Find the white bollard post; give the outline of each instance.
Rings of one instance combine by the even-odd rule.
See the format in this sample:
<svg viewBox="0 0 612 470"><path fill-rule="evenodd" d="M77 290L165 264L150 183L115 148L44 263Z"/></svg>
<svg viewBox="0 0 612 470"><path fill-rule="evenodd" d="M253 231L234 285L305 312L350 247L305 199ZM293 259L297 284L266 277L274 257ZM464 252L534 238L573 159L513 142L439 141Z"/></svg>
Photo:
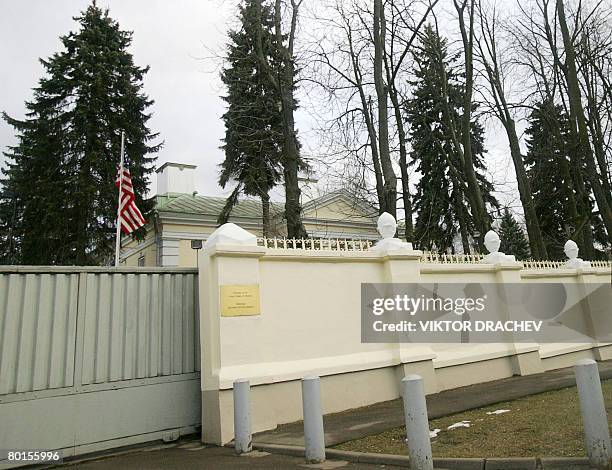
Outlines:
<svg viewBox="0 0 612 470"><path fill-rule="evenodd" d="M320 393L320 378L316 376L303 377L302 384L303 412L304 422L305 457L308 462L313 463L319 463L325 461L325 453L324 432Z"/></svg>
<svg viewBox="0 0 612 470"><path fill-rule="evenodd" d="M607 418L597 363L591 359L584 359L577 362L575 366L575 372L584 429L587 454L591 466L600 469L608 469L612 467L612 449Z"/></svg>
<svg viewBox="0 0 612 470"><path fill-rule="evenodd" d="M250 384L248 380L244 379L239 379L234 382L233 387L234 415L234 445L236 453L239 454L250 452L252 448L250 405L249 395L250 389Z"/></svg>
<svg viewBox="0 0 612 470"><path fill-rule="evenodd" d="M405 420L407 439L410 461L410 468L414 470L433 470L433 463L431 445L429 433L429 426L423 382L422 376L414 375L410 375L402 379L402 388Z"/></svg>

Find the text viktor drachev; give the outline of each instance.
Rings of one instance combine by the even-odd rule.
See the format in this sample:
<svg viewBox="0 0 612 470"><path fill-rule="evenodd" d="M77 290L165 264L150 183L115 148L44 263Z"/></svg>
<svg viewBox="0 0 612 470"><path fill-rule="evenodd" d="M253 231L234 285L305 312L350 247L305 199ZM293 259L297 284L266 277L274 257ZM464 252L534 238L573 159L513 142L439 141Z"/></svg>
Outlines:
<svg viewBox="0 0 612 470"><path fill-rule="evenodd" d="M612 340L612 317L607 310L612 302L609 286L593 284L579 286L569 283L541 283L537 284L519 283L437 283L365 284L361 285L361 342L372 343L409 342L414 343L500 343L523 342L556 343L560 342L575 343L585 342L592 338Z"/></svg>
<svg viewBox="0 0 612 470"><path fill-rule="evenodd" d="M386 323L382 321L374 321L373 326L374 331L381 332L389 331L390 332L447 332L539 332L543 326L543 321L516 321L510 320L504 321L478 320L474 321L446 320L441 320L409 321L403 320L395 323Z"/></svg>
<svg viewBox="0 0 612 470"><path fill-rule="evenodd" d="M512 320L503 321L483 320L401 320L390 323L380 320L374 320L372 325L375 332L415 332L419 331L428 332L539 332L542 326L543 321L527 320L522 321ZM387 311L404 312L413 317L418 313L431 312L436 312L452 313L458 316L462 316L471 312L481 312L485 310L487 295L475 298L448 298L444 299L421 296L416 298L406 294L397 294L391 297L382 297L374 298L372 304L372 315L381 316Z"/></svg>

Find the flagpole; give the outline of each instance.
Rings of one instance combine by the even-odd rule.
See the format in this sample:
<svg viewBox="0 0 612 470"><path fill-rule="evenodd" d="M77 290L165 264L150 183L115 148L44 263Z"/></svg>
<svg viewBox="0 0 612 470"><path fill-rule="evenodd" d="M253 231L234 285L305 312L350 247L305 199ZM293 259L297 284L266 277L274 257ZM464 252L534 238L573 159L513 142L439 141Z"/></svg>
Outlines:
<svg viewBox="0 0 612 470"><path fill-rule="evenodd" d="M120 157L119 178L119 185L118 202L117 213L116 236L115 261L115 267L118 267L120 263L121 230L121 210L122 188L123 179L124 161L124 151L125 135L123 130L121 133L121 153Z"/></svg>

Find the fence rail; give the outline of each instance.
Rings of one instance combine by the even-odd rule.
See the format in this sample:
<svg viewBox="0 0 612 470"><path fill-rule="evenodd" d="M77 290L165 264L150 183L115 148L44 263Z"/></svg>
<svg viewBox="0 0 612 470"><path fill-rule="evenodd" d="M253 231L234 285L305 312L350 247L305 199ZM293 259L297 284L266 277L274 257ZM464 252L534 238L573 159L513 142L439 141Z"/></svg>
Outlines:
<svg viewBox="0 0 612 470"><path fill-rule="evenodd" d="M484 256L481 254L450 254L425 251L421 257L421 262L426 263L462 264L473 264L480 263Z"/></svg>
<svg viewBox="0 0 612 470"><path fill-rule="evenodd" d="M276 237L272 238L261 237L257 239L259 246L275 249L291 249L315 251L323 251L327 250L336 251L367 251L374 245L374 241L365 239L361 240L357 239L329 238L317 238L297 239Z"/></svg>
<svg viewBox="0 0 612 470"><path fill-rule="evenodd" d="M280 237L267 238L261 237L257 239L259 246L274 249L282 249L316 251L367 251L377 242L374 240L363 240L336 238L319 238L295 239ZM484 255L476 253L472 254L453 254L424 251L421 257L421 263L462 264L476 264L482 262ZM547 269L563 269L566 261L546 260L523 260L522 262L524 269L530 270ZM591 267L602 268L612 268L612 261L602 260L591 261Z"/></svg>
<svg viewBox="0 0 612 470"><path fill-rule="evenodd" d="M541 260L525 260L522 261L524 269L561 269L565 267L565 261ZM593 263L597 263L592 261L592 265L595 266Z"/></svg>

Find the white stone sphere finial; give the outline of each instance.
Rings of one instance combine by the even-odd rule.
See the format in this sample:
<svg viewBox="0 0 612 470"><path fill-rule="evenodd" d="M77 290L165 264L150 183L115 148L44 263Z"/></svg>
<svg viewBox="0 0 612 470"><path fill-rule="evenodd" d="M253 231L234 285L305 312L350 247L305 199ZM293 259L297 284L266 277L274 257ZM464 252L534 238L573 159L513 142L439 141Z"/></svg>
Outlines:
<svg viewBox="0 0 612 470"><path fill-rule="evenodd" d="M377 229L382 238L370 249L376 251L403 250L412 250L412 245L397 238L395 236L397 229L397 223L395 218L391 214L384 212L379 217L377 223Z"/></svg>
<svg viewBox="0 0 612 470"><path fill-rule="evenodd" d="M501 243L499 235L493 230L489 230L485 235L484 242L486 249L490 252L483 258L482 262L487 264L512 263L516 261L515 257L512 255L507 255L504 253L499 251Z"/></svg>
<svg viewBox="0 0 612 470"><path fill-rule="evenodd" d="M578 257L579 249L577 243L572 240L567 240L567 241L564 246L564 252L569 260L572 260L577 258Z"/></svg>
<svg viewBox="0 0 612 470"><path fill-rule="evenodd" d="M377 229L379 233L383 239L388 239L393 238L397 230L397 223L395 218L391 214L384 212L379 216L377 224Z"/></svg>
<svg viewBox="0 0 612 470"><path fill-rule="evenodd" d="M484 240L484 244L487 249L491 254L499 252L500 244L501 246L501 241L499 236L494 230L489 230L485 235Z"/></svg>
<svg viewBox="0 0 612 470"><path fill-rule="evenodd" d="M589 261L585 261L578 257L579 249L577 244L572 240L568 240L564 246L564 252L568 258L565 264L566 267L573 269L579 269L592 267Z"/></svg>

